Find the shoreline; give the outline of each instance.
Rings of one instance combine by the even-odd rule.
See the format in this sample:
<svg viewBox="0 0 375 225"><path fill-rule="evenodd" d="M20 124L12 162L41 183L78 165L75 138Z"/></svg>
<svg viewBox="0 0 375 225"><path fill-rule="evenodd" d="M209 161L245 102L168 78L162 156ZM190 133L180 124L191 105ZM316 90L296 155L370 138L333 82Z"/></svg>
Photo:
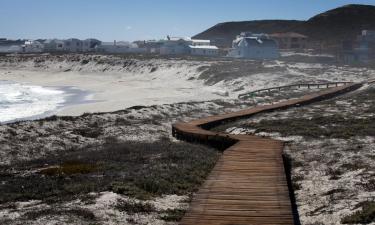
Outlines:
<svg viewBox="0 0 375 225"><path fill-rule="evenodd" d="M63 92L64 98L64 102L60 103L55 109L49 110L43 113L38 114L30 116L22 117L10 120L0 122L0 125L8 124L17 122L26 121L30 121L42 119L55 115L59 115L59 112L63 111L64 109L65 108L79 105L92 102L96 102L96 100L90 100L89 98L92 94L92 92L85 90L80 89L74 86L41 86L37 85L40 87L52 90L58 90ZM10 80L3 80L21 84L25 83L21 83Z"/></svg>
<svg viewBox="0 0 375 225"><path fill-rule="evenodd" d="M165 104L169 104L192 101L205 101L223 98L228 98L228 96L222 96L216 88L204 85L202 80L188 80L186 75L181 75L183 68L170 69L170 71L163 71L151 73L137 72L105 72L63 71L52 71L40 69L29 70L25 68L8 68L0 67L0 79L14 82L47 87L74 87L87 93L85 101L80 101L77 103L74 99L70 99L70 104L65 104L52 112L54 114L58 116L78 116L87 113L111 112L120 110L139 105L147 106ZM191 73L197 76L196 71L186 71L186 73ZM169 76L176 76L176 79L171 80Z"/></svg>

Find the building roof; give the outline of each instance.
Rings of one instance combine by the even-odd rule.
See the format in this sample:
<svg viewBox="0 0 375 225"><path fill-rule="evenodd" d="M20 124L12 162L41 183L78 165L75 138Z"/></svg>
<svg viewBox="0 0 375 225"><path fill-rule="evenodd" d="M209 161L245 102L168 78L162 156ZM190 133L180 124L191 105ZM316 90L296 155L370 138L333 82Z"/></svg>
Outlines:
<svg viewBox="0 0 375 225"><path fill-rule="evenodd" d="M45 44L54 43L64 43L64 40L56 39L49 39L44 42Z"/></svg>
<svg viewBox="0 0 375 225"><path fill-rule="evenodd" d="M210 42L210 40L195 39L191 39L192 42L195 43L205 43L209 44Z"/></svg>
<svg viewBox="0 0 375 225"><path fill-rule="evenodd" d="M274 33L270 35L271 37L276 38L309 38L306 36L298 33L292 32L286 32L284 33Z"/></svg>
<svg viewBox="0 0 375 225"><path fill-rule="evenodd" d="M206 49L217 50L218 48L219 47L209 45L205 45L197 46L189 45L189 48L196 49Z"/></svg>
<svg viewBox="0 0 375 225"><path fill-rule="evenodd" d="M181 41L179 40L186 41L192 41L191 38L187 37L167 37L167 40L170 41Z"/></svg>
<svg viewBox="0 0 375 225"><path fill-rule="evenodd" d="M252 46L272 47L277 47L277 45L275 41L271 39L263 38L247 37L242 39L245 41L246 41L247 45Z"/></svg>

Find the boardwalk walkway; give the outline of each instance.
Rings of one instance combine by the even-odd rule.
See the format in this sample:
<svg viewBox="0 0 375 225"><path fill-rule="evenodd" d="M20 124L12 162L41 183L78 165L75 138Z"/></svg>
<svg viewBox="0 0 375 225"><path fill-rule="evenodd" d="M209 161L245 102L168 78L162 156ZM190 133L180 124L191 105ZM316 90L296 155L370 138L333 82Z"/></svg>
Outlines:
<svg viewBox="0 0 375 225"><path fill-rule="evenodd" d="M203 185L193 199L190 208L180 223L186 225L233 225L252 224L257 225L298 224L298 216L293 204L293 197L290 183L286 176L282 155L283 147L283 142L265 138L248 135L230 135L212 132L207 129L232 120L248 117L259 113L312 103L333 97L359 88L363 84L348 84L343 86L327 89L323 91L273 105L261 106L222 115L208 117L186 123L180 122L173 125L172 130L173 135L178 139L206 144L225 151Z"/></svg>

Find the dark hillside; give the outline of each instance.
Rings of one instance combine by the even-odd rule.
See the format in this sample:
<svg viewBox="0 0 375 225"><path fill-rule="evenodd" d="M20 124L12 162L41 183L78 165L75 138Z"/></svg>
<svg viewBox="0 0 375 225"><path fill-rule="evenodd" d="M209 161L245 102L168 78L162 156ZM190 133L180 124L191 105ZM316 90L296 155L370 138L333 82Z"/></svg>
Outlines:
<svg viewBox="0 0 375 225"><path fill-rule="evenodd" d="M286 20L266 20L252 21L230 22L220 23L197 35L193 38L212 40L214 43L218 41L227 47L229 47L236 35L243 31L251 31L257 33L263 32L264 33L287 32L289 31L296 32L309 36L312 41L321 41L329 43L340 42L341 40L354 38L364 29L375 29L375 6L369 5L362 5L352 4L330 10L315 16L306 21Z"/></svg>

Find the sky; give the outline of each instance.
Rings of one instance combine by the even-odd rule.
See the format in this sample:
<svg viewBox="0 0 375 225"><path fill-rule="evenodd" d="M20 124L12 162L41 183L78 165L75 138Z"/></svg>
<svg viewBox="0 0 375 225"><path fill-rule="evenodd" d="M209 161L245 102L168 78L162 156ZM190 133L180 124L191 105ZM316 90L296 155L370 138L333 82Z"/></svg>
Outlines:
<svg viewBox="0 0 375 225"><path fill-rule="evenodd" d="M306 20L319 13L347 4L362 4L375 5L375 0L262 0L130 0L0 0L0 37L14 39L23 38L27 39L48 38L96 38L103 41L124 40L128 41L163 38L168 35L186 37L199 33L220 22L269 19L287 19Z"/></svg>

